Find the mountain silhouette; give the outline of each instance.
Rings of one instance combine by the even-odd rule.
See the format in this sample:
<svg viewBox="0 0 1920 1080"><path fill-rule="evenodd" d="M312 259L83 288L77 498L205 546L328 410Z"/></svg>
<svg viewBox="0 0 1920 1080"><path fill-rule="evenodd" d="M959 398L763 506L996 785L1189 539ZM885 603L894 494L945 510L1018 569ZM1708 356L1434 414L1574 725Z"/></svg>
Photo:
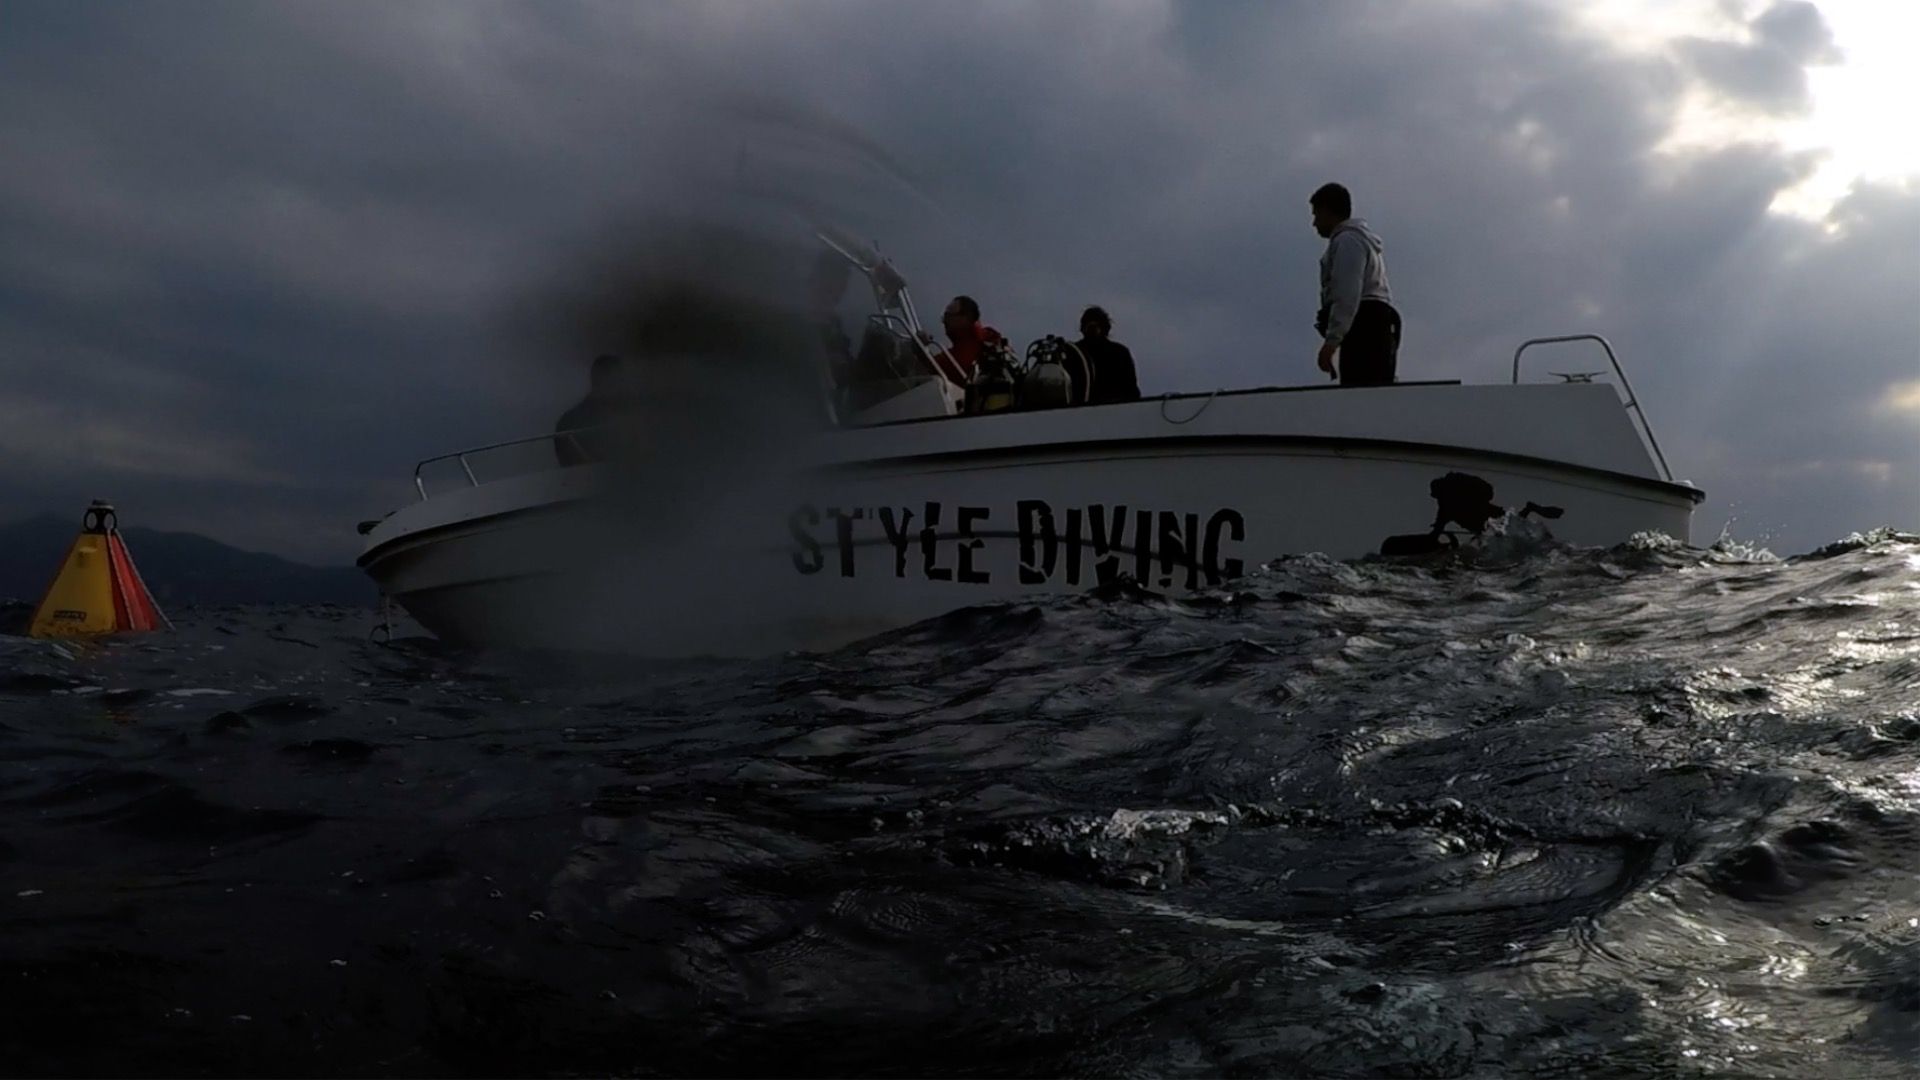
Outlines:
<svg viewBox="0 0 1920 1080"><path fill-rule="evenodd" d="M199 606L262 604L373 606L379 599L371 580L353 567L311 566L264 553L245 551L197 534L129 527L119 529L138 571L158 604L166 611ZM79 518L46 515L0 524L0 598L36 605L50 585L80 528Z"/></svg>

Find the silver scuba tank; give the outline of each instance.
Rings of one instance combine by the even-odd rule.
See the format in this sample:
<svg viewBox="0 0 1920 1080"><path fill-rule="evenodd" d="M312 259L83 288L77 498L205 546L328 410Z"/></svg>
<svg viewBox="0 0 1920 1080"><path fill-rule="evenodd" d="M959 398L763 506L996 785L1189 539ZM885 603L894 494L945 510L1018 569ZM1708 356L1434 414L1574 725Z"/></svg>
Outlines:
<svg viewBox="0 0 1920 1080"><path fill-rule="evenodd" d="M1028 369L1020 384L1020 402L1023 409L1063 407L1069 403L1071 391L1071 381L1065 367L1056 361L1047 360L1037 363Z"/></svg>
<svg viewBox="0 0 1920 1080"><path fill-rule="evenodd" d="M1064 350L1072 347L1065 340L1053 335L1048 335L1030 346L1028 352L1028 365L1020 382L1019 405L1021 409L1039 409L1063 407L1071 403L1072 383L1064 361Z"/></svg>

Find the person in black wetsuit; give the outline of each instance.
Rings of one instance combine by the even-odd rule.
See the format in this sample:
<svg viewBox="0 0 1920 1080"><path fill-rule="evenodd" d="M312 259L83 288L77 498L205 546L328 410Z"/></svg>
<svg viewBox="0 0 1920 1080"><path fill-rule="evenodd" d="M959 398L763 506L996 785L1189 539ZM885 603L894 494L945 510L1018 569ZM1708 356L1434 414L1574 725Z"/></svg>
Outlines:
<svg viewBox="0 0 1920 1080"><path fill-rule="evenodd" d="M1127 347L1110 339L1112 321L1107 312L1098 305L1086 308L1080 320L1082 336L1075 344L1087 361L1092 375L1091 394L1086 383L1086 374L1069 362L1068 373L1072 386L1071 399L1072 403L1100 404L1136 401L1141 398L1134 359Z"/></svg>
<svg viewBox="0 0 1920 1080"><path fill-rule="evenodd" d="M1397 375L1397 354L1401 336L1401 318L1392 301L1382 243L1363 220L1352 217L1351 195L1343 185L1329 183L1316 190L1310 199L1314 229L1329 242L1320 262L1321 298L1315 327L1324 339L1317 358L1318 367L1347 386L1392 385Z"/></svg>

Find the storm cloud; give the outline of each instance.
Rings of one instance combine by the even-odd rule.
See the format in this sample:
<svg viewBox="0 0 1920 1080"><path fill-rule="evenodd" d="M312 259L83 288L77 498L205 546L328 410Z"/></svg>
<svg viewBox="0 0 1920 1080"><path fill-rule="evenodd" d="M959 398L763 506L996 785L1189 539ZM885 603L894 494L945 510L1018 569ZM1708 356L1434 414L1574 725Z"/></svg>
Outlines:
<svg viewBox="0 0 1920 1080"><path fill-rule="evenodd" d="M911 5L810 0L798 3L17 5L0 46L0 263L0 513L75 512L95 495L116 498L128 523L204 531L234 543L319 561L351 558L354 522L405 500L416 458L544 429L584 385L584 342L527 332L527 314L662 220L716 215L777 229L780 206L809 205L878 240L913 281L923 307L966 291L1016 340L1071 330L1082 305L1103 303L1138 358L1145 392L1313 382L1316 257L1305 197L1329 178L1352 187L1357 209L1383 236L1407 330L1401 377L1500 381L1525 337L1597 331L1619 349L1677 473L1708 489L1695 540L1722 527L1787 554L1880 524L1920 526L1920 187L1860 185L1820 223L1769 209L1817 163L1764 140L1676 151L1669 142L1688 93L1769 115L1805 112L1807 67L1842 60L1815 5L1779 2L1718 38L1681 38L1652 53L1608 40L1548 0L1414 4L1010 3ZM1595 369L1564 345L1537 360L1541 371Z"/></svg>
<svg viewBox="0 0 1920 1080"><path fill-rule="evenodd" d="M1810 66L1837 63L1843 59L1816 5L1806 0L1784 0L1765 9L1748 23L1745 42L1689 37L1676 43L1677 52L1694 72L1730 101L1774 114L1789 115L1806 112L1812 104L1806 70Z"/></svg>

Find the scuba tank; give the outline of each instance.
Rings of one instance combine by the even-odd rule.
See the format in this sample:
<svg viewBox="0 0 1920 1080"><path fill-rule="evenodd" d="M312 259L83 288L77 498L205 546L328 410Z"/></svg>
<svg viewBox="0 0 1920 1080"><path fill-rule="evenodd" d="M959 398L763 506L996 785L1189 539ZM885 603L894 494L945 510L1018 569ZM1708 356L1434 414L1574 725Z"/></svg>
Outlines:
<svg viewBox="0 0 1920 1080"><path fill-rule="evenodd" d="M1001 341L984 344L977 365L966 387L965 410L969 415L1006 411L1014 407L1016 391L1016 360L1010 349Z"/></svg>
<svg viewBox="0 0 1920 1080"><path fill-rule="evenodd" d="M1019 406L1023 409L1042 409L1071 405L1072 383L1065 363L1069 351L1078 352L1071 343L1056 335L1048 335L1028 346L1028 365L1019 384Z"/></svg>

